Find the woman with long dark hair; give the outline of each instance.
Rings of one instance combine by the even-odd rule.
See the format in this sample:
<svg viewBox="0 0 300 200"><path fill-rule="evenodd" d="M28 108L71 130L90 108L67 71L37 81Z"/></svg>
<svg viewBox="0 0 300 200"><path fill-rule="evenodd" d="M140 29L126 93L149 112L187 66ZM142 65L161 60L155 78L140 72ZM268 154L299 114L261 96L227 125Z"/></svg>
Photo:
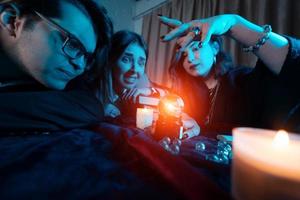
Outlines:
<svg viewBox="0 0 300 200"><path fill-rule="evenodd" d="M139 34L129 31L123 30L114 34L112 38L111 48L109 52L109 64L103 70L102 77L100 77L100 88L97 95L103 106L106 116L114 118L118 116L125 117L128 113L135 114L135 109L134 104L136 104L139 95L148 96L157 95L155 96L162 97L167 92L165 88L161 87L156 84L149 81L145 73L145 68L148 56L148 48L143 38ZM184 114L183 119L183 125L186 130L184 138L189 138L198 135L201 130L195 120Z"/></svg>
<svg viewBox="0 0 300 200"><path fill-rule="evenodd" d="M136 33L129 31L120 31L114 34L112 40L111 44L111 48L109 52L109 59L108 64L103 70L102 77L100 77L100 88L97 95L104 107L105 112L107 116L115 117L121 114L119 109L117 105L118 100L123 99L131 99L141 94L146 96L151 95L152 91L148 83L142 88L137 88L137 86L144 77L145 69L146 62L148 54L148 48L145 42L141 36Z"/></svg>
<svg viewBox="0 0 300 200"><path fill-rule="evenodd" d="M222 78L227 72L233 68L231 57L223 51L222 44L222 39L219 37L215 37L205 46L201 46L200 41L193 41L188 47L186 51L182 52L178 51L174 52L172 61L169 70L172 80L172 89L183 97L185 104L185 111L188 113L202 125L210 123L210 118L213 113L211 109L214 105L218 89ZM175 50L179 48L176 46Z"/></svg>
<svg viewBox="0 0 300 200"><path fill-rule="evenodd" d="M200 123L202 129L229 131L236 126L247 126L276 129L283 128L294 130L297 126L289 126L291 120L300 122L293 110L300 103L299 90L299 42L293 38L273 33L270 25L259 26L248 21L240 16L227 14L216 16L205 19L194 20L187 23L161 16L160 20L165 24L170 26L173 30L161 38L164 42L177 38L177 49L170 70L172 77L175 82L174 87L184 98L188 113ZM229 57L223 53L220 39L222 35L228 36L244 46L243 50L254 54L259 58L255 67L241 67L232 69Z"/></svg>

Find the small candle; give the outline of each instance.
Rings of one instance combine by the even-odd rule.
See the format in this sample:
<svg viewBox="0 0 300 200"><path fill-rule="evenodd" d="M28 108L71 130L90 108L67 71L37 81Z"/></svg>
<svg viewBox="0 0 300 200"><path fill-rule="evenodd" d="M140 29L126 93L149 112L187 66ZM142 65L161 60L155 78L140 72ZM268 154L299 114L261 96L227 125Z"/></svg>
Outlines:
<svg viewBox="0 0 300 200"><path fill-rule="evenodd" d="M145 108L137 108L136 119L136 127L141 128L139 129L143 129L152 125L153 119L153 109Z"/></svg>
<svg viewBox="0 0 300 200"><path fill-rule="evenodd" d="M233 153L232 178L232 194L235 199L241 199L245 200L256 199L300 199L300 136L295 134L288 133L284 131L275 131L250 128L237 128L233 130Z"/></svg>

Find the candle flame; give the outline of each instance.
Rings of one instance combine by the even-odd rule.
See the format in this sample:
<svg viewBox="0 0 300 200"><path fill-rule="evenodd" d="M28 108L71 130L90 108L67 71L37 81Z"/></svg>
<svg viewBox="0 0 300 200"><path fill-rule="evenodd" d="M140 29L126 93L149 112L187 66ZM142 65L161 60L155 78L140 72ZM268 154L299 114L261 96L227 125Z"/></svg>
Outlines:
<svg viewBox="0 0 300 200"><path fill-rule="evenodd" d="M289 137L287 132L283 130L279 130L276 134L273 140L273 144L272 142L273 147L280 148L288 146L289 142Z"/></svg>

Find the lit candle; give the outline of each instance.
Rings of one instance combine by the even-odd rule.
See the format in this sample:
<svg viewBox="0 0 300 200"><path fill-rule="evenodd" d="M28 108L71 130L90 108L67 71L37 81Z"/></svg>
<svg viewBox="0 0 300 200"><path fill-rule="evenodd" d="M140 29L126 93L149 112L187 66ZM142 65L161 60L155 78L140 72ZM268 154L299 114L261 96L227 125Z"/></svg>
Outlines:
<svg viewBox="0 0 300 200"><path fill-rule="evenodd" d="M143 129L152 125L153 119L153 109L145 108L137 108L136 119L136 126L141 129Z"/></svg>
<svg viewBox="0 0 300 200"><path fill-rule="evenodd" d="M235 199L241 199L245 200L252 199L300 199L300 136L295 134L288 133L284 131L276 131L248 128L237 128L233 130L233 154L232 177L232 194Z"/></svg>

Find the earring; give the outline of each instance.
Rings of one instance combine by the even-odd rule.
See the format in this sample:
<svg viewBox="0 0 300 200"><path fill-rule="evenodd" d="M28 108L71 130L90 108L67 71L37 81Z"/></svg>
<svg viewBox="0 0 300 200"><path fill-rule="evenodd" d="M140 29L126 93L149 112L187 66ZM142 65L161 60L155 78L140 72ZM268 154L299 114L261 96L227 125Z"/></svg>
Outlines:
<svg viewBox="0 0 300 200"><path fill-rule="evenodd" d="M213 61L214 64L216 64L216 56L214 56Z"/></svg>

